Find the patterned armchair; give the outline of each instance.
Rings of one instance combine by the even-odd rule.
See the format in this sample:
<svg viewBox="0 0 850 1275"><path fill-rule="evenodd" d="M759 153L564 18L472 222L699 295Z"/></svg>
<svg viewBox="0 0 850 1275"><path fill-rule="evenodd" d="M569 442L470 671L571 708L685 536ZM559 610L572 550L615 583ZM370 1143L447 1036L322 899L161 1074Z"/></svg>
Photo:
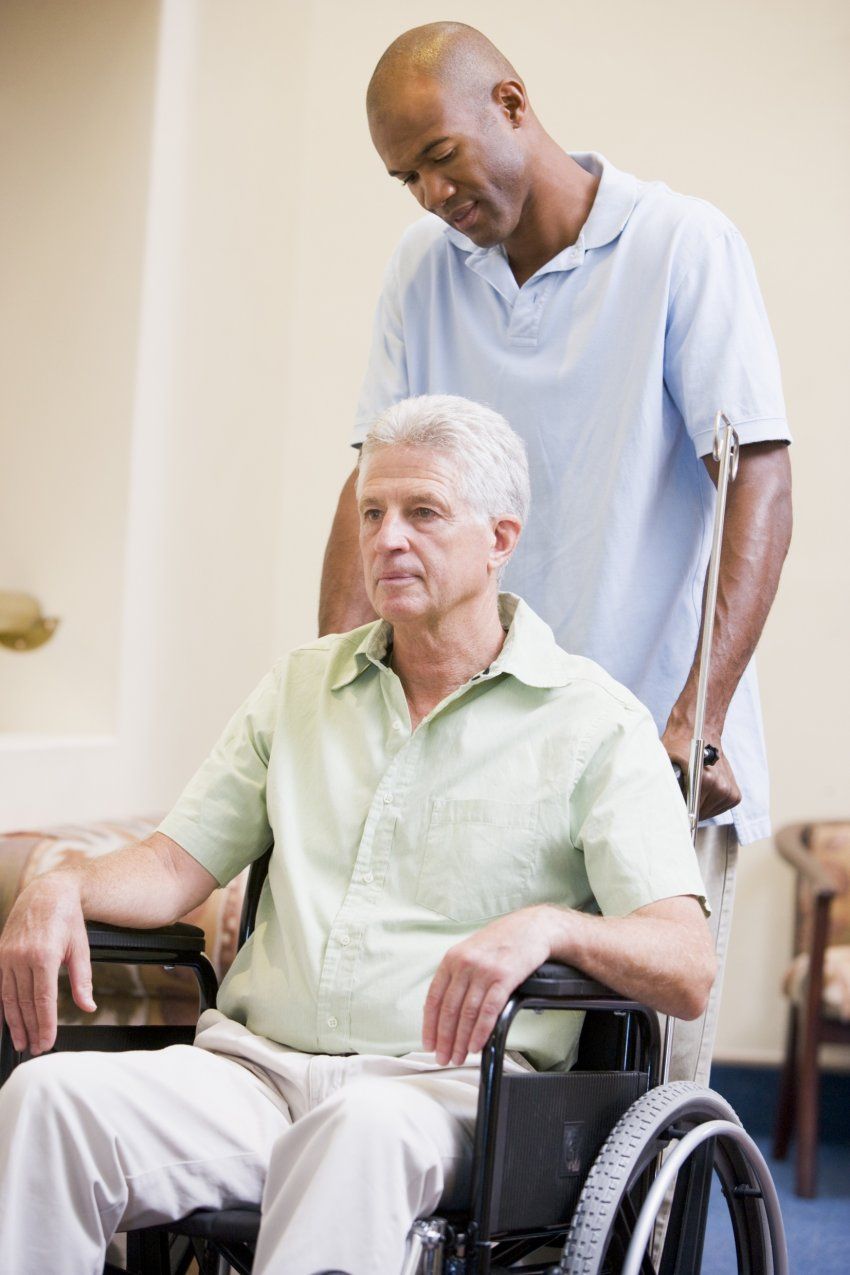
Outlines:
<svg viewBox="0 0 850 1275"><path fill-rule="evenodd" d="M786 1054L781 1077L774 1150L776 1157L785 1158L792 1132L797 1134L796 1194L811 1198L816 1194L816 1162L819 1104L819 1056L821 1044L850 1044L850 823L795 824L782 829L775 838L778 851L796 872L796 900L794 958L785 975L784 990L790 1001Z"/></svg>
<svg viewBox="0 0 850 1275"><path fill-rule="evenodd" d="M94 996L98 1008L95 1014L84 1013L74 1005L64 971L60 977L59 1022L66 1025L131 1026L170 1026L195 1024L198 1006L198 986L194 976L188 968L164 969L154 965L130 966L97 963L93 968ZM97 823L0 834L0 929L18 893L35 877L55 867L102 855L150 834L160 821L155 818L137 818L121 822ZM240 915L247 871L223 889L216 890L205 903L181 919L205 930L207 952L220 981L236 954Z"/></svg>

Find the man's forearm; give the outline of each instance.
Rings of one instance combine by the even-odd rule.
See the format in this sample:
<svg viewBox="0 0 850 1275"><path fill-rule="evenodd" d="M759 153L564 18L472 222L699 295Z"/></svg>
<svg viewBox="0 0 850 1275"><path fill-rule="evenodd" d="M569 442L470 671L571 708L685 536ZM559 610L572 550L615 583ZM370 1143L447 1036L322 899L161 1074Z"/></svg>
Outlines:
<svg viewBox="0 0 850 1275"><path fill-rule="evenodd" d="M609 985L619 992L660 1011L684 1019L693 1019L703 1012L715 974L715 959L708 928L698 915L699 906L694 899L677 899L652 905L652 916L642 914L643 909L625 917L602 917L553 906L549 908L551 959L577 966L587 975ZM680 918L683 904L692 906L693 914L686 926Z"/></svg>
<svg viewBox="0 0 850 1275"><path fill-rule="evenodd" d="M738 478L729 487L723 536L706 717L711 730L721 730L732 695L756 647L775 596L791 537L792 523L790 465L785 444L754 444L741 448ZM671 715L693 717L699 673L699 646L687 680ZM709 467L716 482L717 466L713 461Z"/></svg>
<svg viewBox="0 0 850 1275"><path fill-rule="evenodd" d="M217 885L214 877L164 834L155 833L145 840L75 866L58 868L34 879L16 902L16 907L33 906L42 898L49 907L51 894L65 906L78 904L84 919L140 928L151 928L172 923L203 901Z"/></svg>
<svg viewBox="0 0 850 1275"><path fill-rule="evenodd" d="M742 675L752 657L776 593L783 563L790 543L792 522L790 466L786 445L777 443L747 445L741 449L738 477L729 487L721 554L704 733L706 742L719 747L729 704ZM687 680L671 711L662 741L673 759L685 766L694 726L704 614L698 644ZM741 797L727 760L721 756L720 764L703 774L702 818L718 814L736 804ZM706 462L713 479L717 481L717 463Z"/></svg>
<svg viewBox="0 0 850 1275"><path fill-rule="evenodd" d="M76 869L64 870L75 874L84 918L100 920L111 924L150 928L172 923L205 900L217 885L215 878L175 842L157 831L143 841L99 858L88 861Z"/></svg>
<svg viewBox="0 0 850 1275"><path fill-rule="evenodd" d="M623 918L594 916L550 904L535 905L501 917L447 951L431 982L424 1006L423 1048L436 1051L437 1062L461 1064L469 1052L482 1049L511 992L540 965L550 959L573 965L627 997L665 1013L684 1018L695 1018L704 1010L715 974L716 963L709 931L697 900L688 896L676 896L651 904Z"/></svg>
<svg viewBox="0 0 850 1275"><path fill-rule="evenodd" d="M346 632L376 618L366 592L359 543L359 522L355 496L356 468L343 487L325 553L322 574L319 609L319 634Z"/></svg>

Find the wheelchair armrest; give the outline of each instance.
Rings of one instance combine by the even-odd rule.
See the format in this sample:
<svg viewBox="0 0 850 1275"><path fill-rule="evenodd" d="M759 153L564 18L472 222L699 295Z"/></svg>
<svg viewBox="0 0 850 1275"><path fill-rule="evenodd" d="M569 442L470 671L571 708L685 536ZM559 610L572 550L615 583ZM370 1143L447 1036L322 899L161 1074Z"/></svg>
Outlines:
<svg viewBox="0 0 850 1275"><path fill-rule="evenodd" d="M182 922L150 929L132 929L89 920L86 925L92 961L108 963L174 966L186 966L192 969L199 986L201 1010L215 1005L218 988L218 980L213 966L204 953L205 935L201 928Z"/></svg>
<svg viewBox="0 0 850 1275"><path fill-rule="evenodd" d="M514 996L525 997L544 996L580 1000L592 1000L607 999L622 1001L623 997L608 986L589 977L573 967L555 962L547 962L541 966L521 984L515 989Z"/></svg>
<svg viewBox="0 0 850 1275"><path fill-rule="evenodd" d="M203 952L205 947L205 933L200 927L180 922L151 929L126 928L96 921L86 921L86 929L93 958L97 960L102 950L105 959L116 950L154 956L176 952L183 954Z"/></svg>

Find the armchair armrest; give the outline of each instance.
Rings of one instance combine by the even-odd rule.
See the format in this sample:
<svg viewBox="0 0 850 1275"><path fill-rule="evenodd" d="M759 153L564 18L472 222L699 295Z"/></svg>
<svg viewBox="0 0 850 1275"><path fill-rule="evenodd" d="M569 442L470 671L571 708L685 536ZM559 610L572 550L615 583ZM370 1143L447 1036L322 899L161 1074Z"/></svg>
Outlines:
<svg viewBox="0 0 850 1275"><path fill-rule="evenodd" d="M838 888L832 876L808 850L806 842L809 825L798 823L782 828L775 836L775 842L779 854L787 862L807 881L816 896L830 899L838 893Z"/></svg>

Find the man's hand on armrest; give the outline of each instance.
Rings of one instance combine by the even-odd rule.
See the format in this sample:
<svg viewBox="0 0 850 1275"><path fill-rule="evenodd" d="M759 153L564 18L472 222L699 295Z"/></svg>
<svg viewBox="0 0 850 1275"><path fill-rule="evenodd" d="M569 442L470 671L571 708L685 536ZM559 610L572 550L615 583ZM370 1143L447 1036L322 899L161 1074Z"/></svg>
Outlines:
<svg viewBox="0 0 850 1275"><path fill-rule="evenodd" d="M204 900L217 885L216 879L179 845L159 832L144 841L73 868L58 869L35 879L22 892L12 908L0 938L0 999L15 1049L39 1054L52 1048L56 1038L58 973L61 965L67 966L73 999L79 1008L90 1013L97 1008L92 997L92 976L85 919L143 928L169 924Z"/></svg>
<svg viewBox="0 0 850 1275"><path fill-rule="evenodd" d="M437 1063L461 1065L469 1052L477 1052L483 1048L499 1015L511 993L523 980L553 955L546 917L547 906L525 908L493 921L477 933L449 949L437 970L426 998L423 1028L423 1045L426 1051L436 1051Z"/></svg>
<svg viewBox="0 0 850 1275"><path fill-rule="evenodd" d="M482 1050L506 1001L517 986L546 960L562 961L651 1008L686 1019L702 1014L715 976L715 957L708 928L697 900L684 895L657 902L624 917L601 917L546 904L523 909L493 922L449 950L437 970L426 998L423 1028L423 1047L435 1051L438 1063L461 1065L468 1053Z"/></svg>

